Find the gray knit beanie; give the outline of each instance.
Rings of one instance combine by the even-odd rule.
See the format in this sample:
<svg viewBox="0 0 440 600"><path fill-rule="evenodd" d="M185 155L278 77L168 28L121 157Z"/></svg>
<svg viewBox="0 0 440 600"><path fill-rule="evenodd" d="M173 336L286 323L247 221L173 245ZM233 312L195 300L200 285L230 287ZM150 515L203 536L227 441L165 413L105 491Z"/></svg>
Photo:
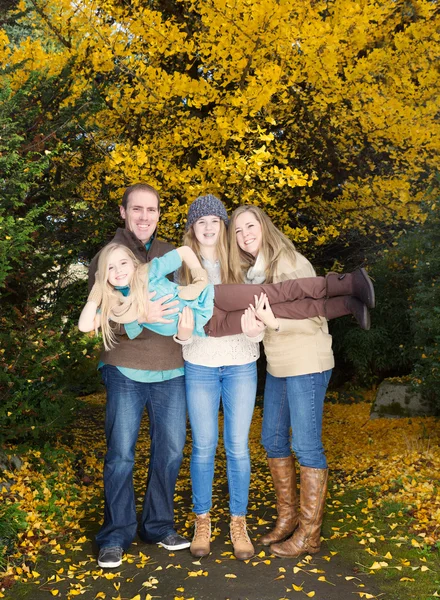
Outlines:
<svg viewBox="0 0 440 600"><path fill-rule="evenodd" d="M228 226L228 216L225 208L222 202L215 196L209 193L208 195L200 196L190 205L187 216L186 229L187 230L199 219L205 216L213 215L217 216L223 220L226 226Z"/></svg>

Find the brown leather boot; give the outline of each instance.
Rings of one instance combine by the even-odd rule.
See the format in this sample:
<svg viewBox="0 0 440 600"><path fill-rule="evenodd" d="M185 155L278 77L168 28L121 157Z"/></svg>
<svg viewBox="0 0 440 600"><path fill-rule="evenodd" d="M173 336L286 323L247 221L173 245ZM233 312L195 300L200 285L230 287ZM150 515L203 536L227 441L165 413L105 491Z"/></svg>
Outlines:
<svg viewBox="0 0 440 600"><path fill-rule="evenodd" d="M364 268L360 268L351 273L346 273L342 274L332 273L327 274L326 279L326 296L329 298L337 296L353 296L357 298L369 308L375 308L375 295L373 283Z"/></svg>
<svg viewBox="0 0 440 600"><path fill-rule="evenodd" d="M210 552L211 522L209 513L198 515L196 515L196 519L194 527L194 535L190 547L191 554L195 557L202 557L208 555Z"/></svg>
<svg viewBox="0 0 440 600"><path fill-rule="evenodd" d="M255 550L247 532L246 520L246 516L231 516L230 529L230 535L233 546L233 550L235 557L239 560L246 560L251 558L255 555Z"/></svg>
<svg viewBox="0 0 440 600"><path fill-rule="evenodd" d="M305 553L312 554L319 552L320 548L320 534L323 517L325 501L327 489L328 469L318 469L300 466L300 509L299 526L291 537L285 541L271 545L270 549L273 554L279 557L285 557L296 558Z"/></svg>
<svg viewBox="0 0 440 600"><path fill-rule="evenodd" d="M329 320L337 318L349 314L353 315L360 327L365 330L369 330L371 325L370 313L366 305L357 298L352 296L339 296L330 298L324 301L324 316Z"/></svg>
<svg viewBox="0 0 440 600"><path fill-rule="evenodd" d="M290 536L298 525L299 509L299 500L297 492L295 461L293 456L282 458L269 458L268 462L274 485L277 503L277 519L274 528L269 532L261 536L258 541L265 546L285 539Z"/></svg>

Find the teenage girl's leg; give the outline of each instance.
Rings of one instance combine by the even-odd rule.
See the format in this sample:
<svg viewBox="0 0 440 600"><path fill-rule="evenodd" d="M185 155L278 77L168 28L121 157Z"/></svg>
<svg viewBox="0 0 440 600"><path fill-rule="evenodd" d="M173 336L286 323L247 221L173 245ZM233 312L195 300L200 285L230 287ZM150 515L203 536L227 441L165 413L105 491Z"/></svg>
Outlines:
<svg viewBox="0 0 440 600"><path fill-rule="evenodd" d="M210 511L212 503L212 489L215 457L218 441L218 420L221 386L219 368L202 366L187 362L185 362L185 377L187 405L192 434L192 452L190 466L193 496L194 512L199 515Z"/></svg>
<svg viewBox="0 0 440 600"><path fill-rule="evenodd" d="M227 462L227 472L230 501L230 516L245 516L247 511L250 476L251 470L248 438L255 402L257 386L257 373L256 362L242 365L220 367L224 418L224 440Z"/></svg>

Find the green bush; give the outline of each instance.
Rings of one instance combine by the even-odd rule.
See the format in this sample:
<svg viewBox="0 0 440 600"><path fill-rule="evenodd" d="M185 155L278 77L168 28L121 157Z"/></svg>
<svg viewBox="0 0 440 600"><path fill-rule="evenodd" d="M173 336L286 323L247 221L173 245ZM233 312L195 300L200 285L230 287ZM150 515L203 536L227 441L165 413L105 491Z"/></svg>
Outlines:
<svg viewBox="0 0 440 600"><path fill-rule="evenodd" d="M56 321L51 313L34 321L22 319L22 326L17 328L17 319L10 321L3 319L0 328L0 390L0 442L6 440L17 440L32 437L42 440L67 423L74 417L78 395L94 392L100 384L100 379L96 369L97 360L96 355L97 341L79 333L73 323Z"/></svg>
<svg viewBox="0 0 440 600"><path fill-rule="evenodd" d="M0 292L2 299L0 310L0 442L6 439L20 439L31 436L43 438L59 427L63 426L74 413L75 399L78 394L96 391L100 379L96 372L95 341L79 333L76 324L80 309L86 296L86 282L72 280L70 267L90 258L114 224L111 218L99 221L95 213L78 194L78 178L83 178L81 154L87 154L94 161L93 142L81 134L81 116L76 113L76 107L67 106L60 112L58 123L46 118L56 103L63 102L63 78L68 72L51 81L44 73L32 73L21 89L11 90L5 84L0 91L0 169L1 173L0 204ZM59 156L70 152L76 157L72 164L58 162ZM53 133L62 128L62 138Z"/></svg>
<svg viewBox="0 0 440 600"><path fill-rule="evenodd" d="M421 392L436 408L440 415L440 288L439 284L440 262L440 206L438 200L427 209L427 218L423 226L417 229L418 250L414 267L415 282L411 306L410 315L416 353L413 372L415 377L414 384Z"/></svg>
<svg viewBox="0 0 440 600"><path fill-rule="evenodd" d="M426 218L424 224L402 234L397 244L385 253L369 270L375 284L377 307L371 311L372 321L371 330L367 332L360 330L351 318L340 319L331 323L336 361L334 384L340 384L350 379L355 383L365 385L377 383L387 377L410 375L414 384L440 415L440 290L439 283L440 261L440 218L439 201L424 207Z"/></svg>
<svg viewBox="0 0 440 600"><path fill-rule="evenodd" d="M334 382L342 383L350 379L360 385L373 385L386 377L407 375L411 372L415 356L413 336L411 329L410 310L411 291L414 285L413 258L397 246L376 263L368 272L374 281L376 296L376 308L371 310L372 326L369 332L361 330L352 317L345 317L330 323L336 362Z"/></svg>

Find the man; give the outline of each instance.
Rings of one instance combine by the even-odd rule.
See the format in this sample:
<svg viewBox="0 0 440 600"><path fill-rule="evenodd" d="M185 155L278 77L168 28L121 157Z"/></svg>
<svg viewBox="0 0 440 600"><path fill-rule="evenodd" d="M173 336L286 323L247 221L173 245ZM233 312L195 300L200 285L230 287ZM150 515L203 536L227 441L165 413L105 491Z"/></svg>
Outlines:
<svg viewBox="0 0 440 600"><path fill-rule="evenodd" d="M118 342L110 351L103 351L100 358L100 367L107 394L105 427L107 450L104 466L104 484L105 506L104 522L96 538L100 548L98 560L99 567L112 568L121 565L123 553L135 538L137 526L133 480L134 453L142 415L146 407L149 418L151 449L147 485L139 531L140 538L149 543L157 543L169 550L178 550L189 547L190 542L175 532L173 521L173 499L176 481L181 463L186 434L186 408L183 363L180 346L169 337L160 336L144 328L139 334L138 323L116 329ZM112 241L128 246L143 264L174 249L171 245L156 238L156 230L160 212L158 191L146 184L135 184L126 189L119 212L125 221L125 229L118 229ZM170 295L156 302L149 300L148 322L164 322L167 315L177 312L176 301L165 305ZM94 283L98 254L92 261L89 272L89 290Z"/></svg>

